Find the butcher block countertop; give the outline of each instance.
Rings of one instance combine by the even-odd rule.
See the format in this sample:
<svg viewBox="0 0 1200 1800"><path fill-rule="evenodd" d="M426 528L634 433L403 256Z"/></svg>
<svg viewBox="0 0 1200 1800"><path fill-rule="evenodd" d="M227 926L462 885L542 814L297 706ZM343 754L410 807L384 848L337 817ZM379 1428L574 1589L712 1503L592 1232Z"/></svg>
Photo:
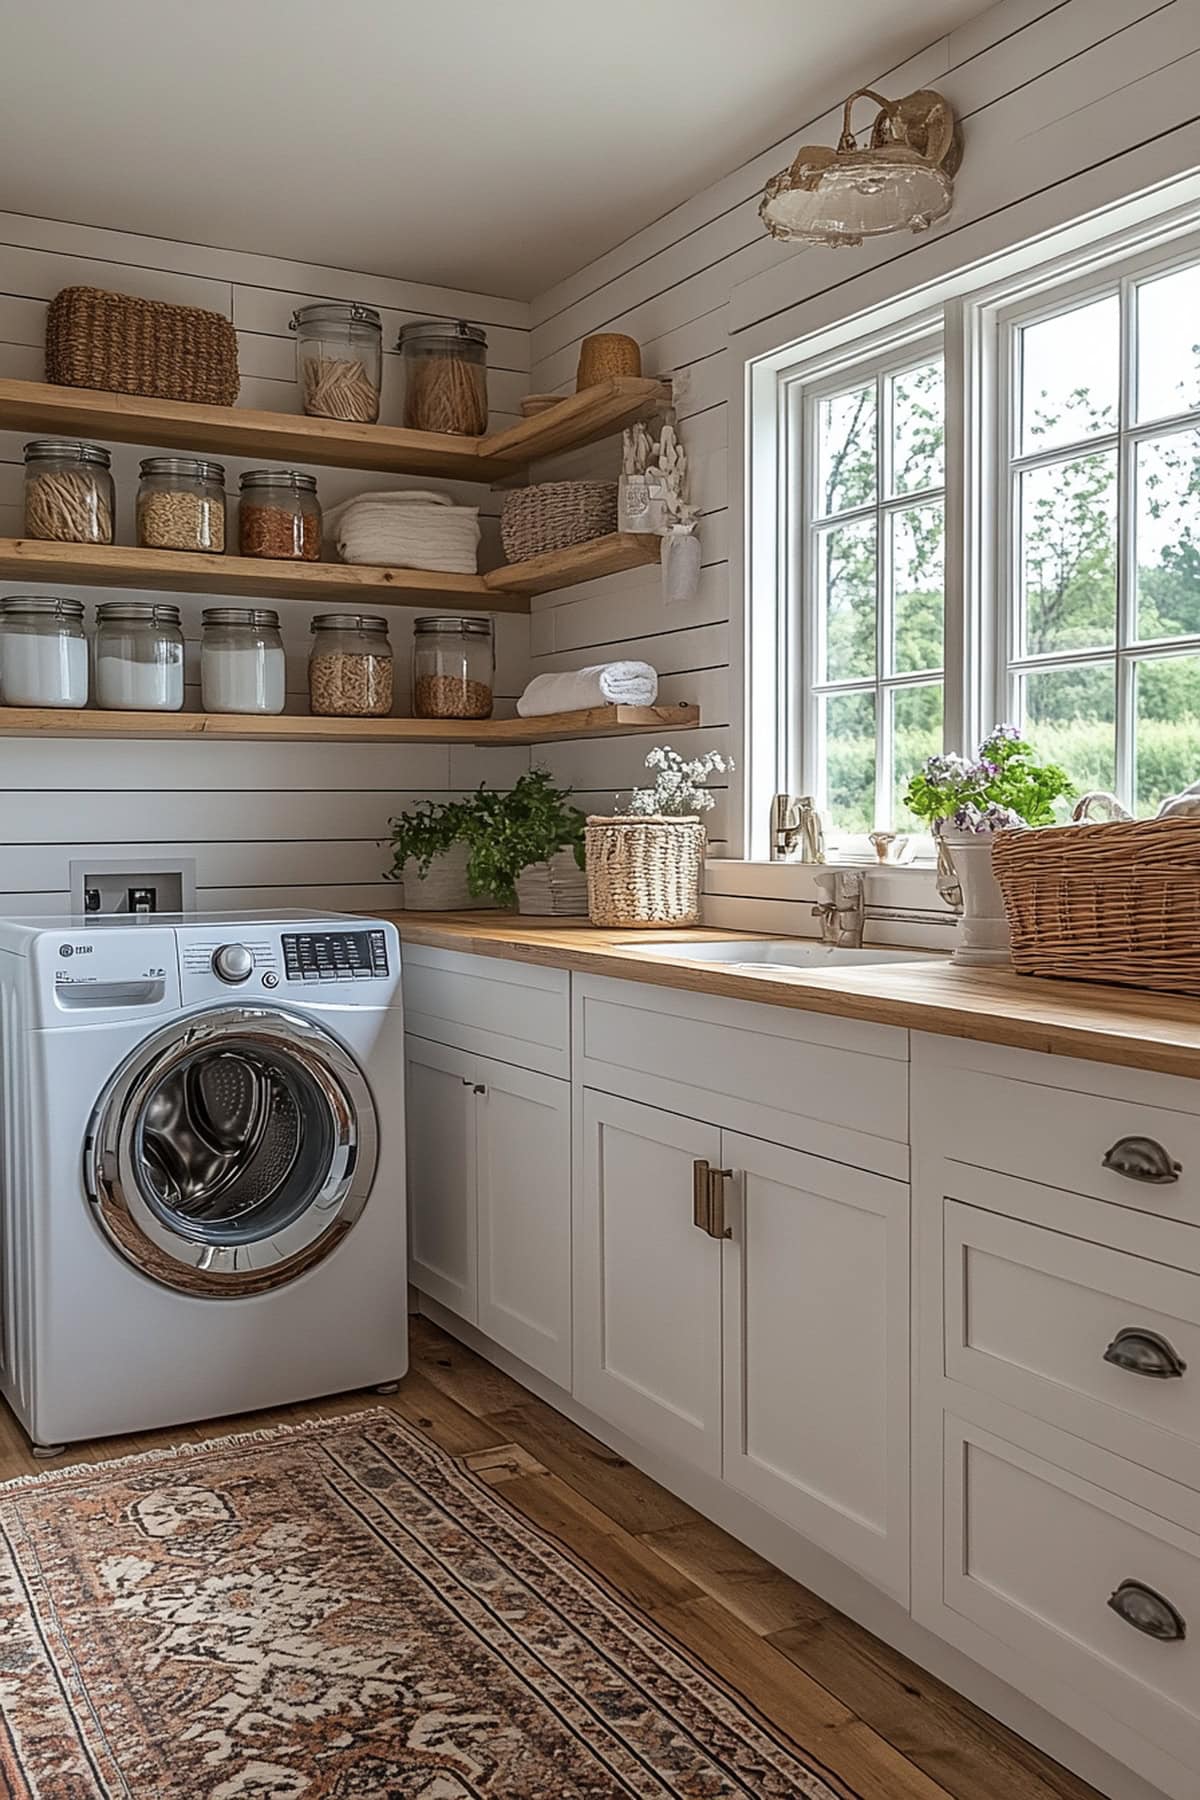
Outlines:
<svg viewBox="0 0 1200 1800"><path fill-rule="evenodd" d="M395 923L404 943L561 968L613 978L764 1003L1183 1076L1200 1077L1200 1001L1118 987L1020 977L1006 970L957 968L940 957L918 962L743 974L734 969L671 958L672 944L725 939L762 939L769 934L710 929L606 931L572 919L542 919L487 912L443 913L419 911L383 914ZM630 955L629 944L661 944L661 956Z"/></svg>

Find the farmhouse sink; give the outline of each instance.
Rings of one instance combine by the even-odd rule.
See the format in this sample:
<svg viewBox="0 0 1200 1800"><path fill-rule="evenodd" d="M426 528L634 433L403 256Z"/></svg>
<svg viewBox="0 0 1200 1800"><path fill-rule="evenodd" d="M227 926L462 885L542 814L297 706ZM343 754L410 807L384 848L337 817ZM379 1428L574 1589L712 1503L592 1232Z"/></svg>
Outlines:
<svg viewBox="0 0 1200 1800"><path fill-rule="evenodd" d="M629 954L722 965L746 973L769 974L780 971L941 960L937 952L872 947L844 948L803 940L764 941L754 940L727 940L704 943L692 942L674 943L669 939L624 946Z"/></svg>

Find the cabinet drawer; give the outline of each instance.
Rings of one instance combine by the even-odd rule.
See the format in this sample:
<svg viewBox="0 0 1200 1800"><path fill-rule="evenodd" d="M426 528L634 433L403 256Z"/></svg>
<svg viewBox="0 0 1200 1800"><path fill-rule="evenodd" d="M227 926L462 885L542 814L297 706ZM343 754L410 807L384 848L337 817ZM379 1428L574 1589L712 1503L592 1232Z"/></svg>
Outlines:
<svg viewBox="0 0 1200 1800"><path fill-rule="evenodd" d="M570 1077L570 979L567 971L417 946L403 948L403 994L406 1028L409 1034L546 1074Z"/></svg>
<svg viewBox="0 0 1200 1800"><path fill-rule="evenodd" d="M951 1200L944 1205L945 1372L951 1379L983 1391L1173 1478L1200 1488L1200 1276Z"/></svg>
<svg viewBox="0 0 1200 1800"><path fill-rule="evenodd" d="M1054 1707L1060 1683L1190 1768L1200 1770L1200 1537L1184 1525L1121 1496L1123 1464L1106 1458L1100 1484L950 1416L945 1421L946 1520L943 1589L945 1605L1018 1653L1027 1691ZM1114 1597L1160 1631L1178 1634L1168 1637L1147 1634L1112 1608Z"/></svg>
<svg viewBox="0 0 1200 1800"><path fill-rule="evenodd" d="M1200 1226L1200 1114L1034 1082L970 1069L940 1068L936 1073L939 1150L949 1158Z"/></svg>

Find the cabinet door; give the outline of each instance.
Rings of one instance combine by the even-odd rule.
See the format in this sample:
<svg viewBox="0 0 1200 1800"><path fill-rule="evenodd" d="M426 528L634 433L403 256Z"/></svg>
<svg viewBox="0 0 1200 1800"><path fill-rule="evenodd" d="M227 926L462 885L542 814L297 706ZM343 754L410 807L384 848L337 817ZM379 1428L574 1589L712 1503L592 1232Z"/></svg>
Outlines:
<svg viewBox="0 0 1200 1800"><path fill-rule="evenodd" d="M643 1441L717 1475L720 1470L721 1404L721 1244L693 1224L693 1163L698 1158L717 1165L721 1139L718 1128L592 1090L583 1090L575 1239L575 1396L603 1417Z"/></svg>
<svg viewBox="0 0 1200 1800"><path fill-rule="evenodd" d="M908 1188L904 1184L750 1138L724 1133L723 1160L733 1171L732 1237L725 1245L724 1318L725 1380L724 1476L727 1482L828 1551L862 1570L903 1599L908 1595Z"/></svg>
<svg viewBox="0 0 1200 1800"><path fill-rule="evenodd" d="M478 1194L478 1325L486 1335L567 1389L571 1388L571 1243L570 1082L503 1064L476 1058L475 1067L482 1092L476 1095Z"/></svg>
<svg viewBox="0 0 1200 1800"><path fill-rule="evenodd" d="M471 1323L477 1319L475 1061L459 1051L411 1038L407 1042L408 1189L410 1259L409 1277L416 1288Z"/></svg>

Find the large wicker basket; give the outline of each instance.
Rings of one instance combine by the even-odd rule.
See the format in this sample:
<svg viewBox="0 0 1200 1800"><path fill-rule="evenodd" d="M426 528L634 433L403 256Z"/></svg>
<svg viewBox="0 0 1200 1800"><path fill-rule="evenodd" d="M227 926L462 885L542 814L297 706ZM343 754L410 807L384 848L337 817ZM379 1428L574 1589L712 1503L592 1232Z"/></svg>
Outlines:
<svg viewBox="0 0 1200 1800"><path fill-rule="evenodd" d="M993 842L993 871L1001 887L1011 928L1013 967L1020 973L1125 985L1200 996L1200 817L1090 823L1030 831L1002 831Z"/></svg>
<svg viewBox="0 0 1200 1800"><path fill-rule="evenodd" d="M700 819L655 816L633 817L588 817L585 835L590 920L601 927L690 926L700 922L701 882L707 830Z"/></svg>
<svg viewBox="0 0 1200 1800"><path fill-rule="evenodd" d="M505 497L501 517L501 537L508 563L519 563L539 554L564 549L610 533L617 529L617 483L575 481L543 483L513 490Z"/></svg>
<svg viewBox="0 0 1200 1800"><path fill-rule="evenodd" d="M86 286L74 286L60 291L49 305L46 329L45 368L47 381L55 384L212 405L233 405L239 390L236 332L229 319L213 311L145 299Z"/></svg>

